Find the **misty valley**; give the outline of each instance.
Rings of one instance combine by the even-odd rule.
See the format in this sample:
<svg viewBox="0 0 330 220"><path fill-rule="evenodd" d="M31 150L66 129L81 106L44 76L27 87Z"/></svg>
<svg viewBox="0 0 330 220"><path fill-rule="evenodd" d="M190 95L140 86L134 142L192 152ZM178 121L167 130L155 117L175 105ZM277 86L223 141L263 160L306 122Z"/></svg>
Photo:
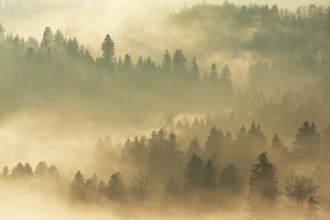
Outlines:
<svg viewBox="0 0 330 220"><path fill-rule="evenodd" d="M125 20L113 30L114 22L106 26L99 18L98 37L87 31L94 23L85 23L84 12L111 20L107 14L116 1L100 1L99 3L57 0L46 2L35 0L0 0L0 219L71 219L218 219L241 220L287 219L308 220L329 219L330 212L330 5L307 4L293 9L275 5L243 4L227 1L215 4L197 1L174 9L159 0L161 7L141 5L143 16ZM70 9L75 9L76 18L67 19ZM46 23L55 21L54 14L58 14L58 27ZM33 34L29 33L41 24L45 25ZM23 22L24 18L31 23L31 28Z"/></svg>

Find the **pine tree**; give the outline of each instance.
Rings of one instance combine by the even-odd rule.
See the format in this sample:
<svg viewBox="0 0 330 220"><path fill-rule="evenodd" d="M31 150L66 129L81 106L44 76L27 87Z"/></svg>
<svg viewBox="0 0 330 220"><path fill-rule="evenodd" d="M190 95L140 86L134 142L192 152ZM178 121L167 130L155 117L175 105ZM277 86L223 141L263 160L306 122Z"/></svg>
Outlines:
<svg viewBox="0 0 330 220"><path fill-rule="evenodd" d="M182 50L178 49L176 49L174 54L173 57L173 72L175 75L176 76L185 76L187 72L187 62Z"/></svg>
<svg viewBox="0 0 330 220"><path fill-rule="evenodd" d="M140 139L136 136L132 144L131 148L129 152L129 159L135 167L140 167L140 168L144 166L146 161L147 152L146 147L146 141L145 137L141 137Z"/></svg>
<svg viewBox="0 0 330 220"><path fill-rule="evenodd" d="M302 159L302 158L306 159L307 154L309 159L313 159L319 155L320 151L320 144L321 142L320 135L317 131L314 122L311 123L311 126L308 121L307 121L303 123L303 125L299 130L295 137L294 144L296 146L296 150L294 153L296 157L296 159Z"/></svg>
<svg viewBox="0 0 330 220"><path fill-rule="evenodd" d="M168 74L167 75L171 73L172 67L172 62L171 57L168 50L166 48L164 55L163 54L162 67L162 71L164 74Z"/></svg>
<svg viewBox="0 0 330 220"><path fill-rule="evenodd" d="M277 180L275 171L276 171L275 167L270 163L267 157L267 153L265 152L259 155L258 159L258 163L254 164L249 180L249 199L250 211L252 216L261 217L269 217L269 211L275 209L277 204L278 191L277 184Z"/></svg>
<svg viewBox="0 0 330 220"><path fill-rule="evenodd" d="M24 167L22 163L20 162L12 169L11 174L10 176L14 178L19 178L23 176L24 172Z"/></svg>
<svg viewBox="0 0 330 220"><path fill-rule="evenodd" d="M130 55L128 54L126 54L124 58L123 67L123 69L125 73L131 73L131 72L133 68L132 60Z"/></svg>
<svg viewBox="0 0 330 220"><path fill-rule="evenodd" d="M113 200L122 200L125 192L125 184L123 179L120 173L118 172L114 174L113 174L108 181L107 192L108 197Z"/></svg>
<svg viewBox="0 0 330 220"><path fill-rule="evenodd" d="M226 93L228 96L232 91L232 85L231 72L227 64L223 67L223 68L220 74L220 83L221 87Z"/></svg>
<svg viewBox="0 0 330 220"><path fill-rule="evenodd" d="M111 35L107 34L103 42L102 43L101 47L102 51L102 57L104 62L108 64L112 64L114 62L115 50L115 46L114 42L110 36Z"/></svg>
<svg viewBox="0 0 330 220"><path fill-rule="evenodd" d="M297 147L306 148L314 146L318 146L320 143L320 137L319 133L317 133L315 124L312 122L311 126L307 120L306 122L304 122L302 127L300 128L298 133L295 137L295 139L294 143Z"/></svg>
<svg viewBox="0 0 330 220"><path fill-rule="evenodd" d="M282 143L278 135L276 134L275 134L272 141L271 146L272 148L271 149L276 152L283 154L286 154L287 152L286 146Z"/></svg>
<svg viewBox="0 0 330 220"><path fill-rule="evenodd" d="M217 67L215 63L213 63L211 67L210 72L209 78L210 82L212 85L216 85L218 82L218 74Z"/></svg>
<svg viewBox="0 0 330 220"><path fill-rule="evenodd" d="M201 150L199 142L197 138L193 138L190 143L190 144L189 148L186 153L186 157L190 159L193 155L194 153L196 156L200 156L201 152Z"/></svg>
<svg viewBox="0 0 330 220"><path fill-rule="evenodd" d="M40 47L45 51L47 51L48 48L52 48L54 41L53 36L54 38L53 33L50 27L46 27L44 31L43 36Z"/></svg>
<svg viewBox="0 0 330 220"><path fill-rule="evenodd" d="M236 168L233 164L230 164L223 169L220 176L219 185L220 189L231 192L232 193L239 193L242 189L241 190L242 185L241 184L241 180L238 175L238 172Z"/></svg>
<svg viewBox="0 0 330 220"><path fill-rule="evenodd" d="M70 192L72 197L75 199L82 201L86 201L86 189L85 180L83 174L78 170L74 176L74 179L71 185Z"/></svg>
<svg viewBox="0 0 330 220"><path fill-rule="evenodd" d="M3 179L7 179L9 174L9 170L7 166L6 166L4 167L3 168L1 174L1 178Z"/></svg>
<svg viewBox="0 0 330 220"><path fill-rule="evenodd" d="M186 169L184 177L185 179L185 186L186 190L190 191L191 190L195 190L201 188L202 184L203 170L203 163L202 159L194 154L193 155L186 165Z"/></svg>
<svg viewBox="0 0 330 220"><path fill-rule="evenodd" d="M216 184L216 173L211 159L208 159L206 163L203 171L202 180L202 184L203 188L210 190L213 190L215 188Z"/></svg>
<svg viewBox="0 0 330 220"><path fill-rule="evenodd" d="M206 142L205 147L204 154L204 158L211 158L213 162L217 165L218 165L219 161L218 160L221 153L222 148L224 143L225 143L225 139L223 134L221 130L216 129L216 127L213 127L211 130Z"/></svg>
<svg viewBox="0 0 330 220"><path fill-rule="evenodd" d="M195 57L193 57L193 59L191 61L189 70L189 74L192 82L196 84L197 83L198 83L200 79L199 68Z"/></svg>
<svg viewBox="0 0 330 220"><path fill-rule="evenodd" d="M73 38L69 38L69 39L67 43L66 49L69 56L73 57L77 57L79 47L79 43L77 39L75 38L71 39Z"/></svg>
<svg viewBox="0 0 330 220"><path fill-rule="evenodd" d="M47 174L48 170L48 166L47 166L46 162L42 161L40 161L36 167L35 170L34 174L38 176L42 176L46 174Z"/></svg>

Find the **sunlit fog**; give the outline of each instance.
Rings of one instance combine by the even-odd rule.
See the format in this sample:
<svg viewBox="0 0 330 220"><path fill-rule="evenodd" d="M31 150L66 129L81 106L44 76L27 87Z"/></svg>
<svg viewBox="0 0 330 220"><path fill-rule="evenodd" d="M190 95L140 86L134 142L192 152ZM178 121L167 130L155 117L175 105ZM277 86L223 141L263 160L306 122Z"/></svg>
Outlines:
<svg viewBox="0 0 330 220"><path fill-rule="evenodd" d="M326 220L330 218L330 32L330 2L326 0L285 1L281 0L264 1L182 0L132 1L124 0L0 0L0 220L27 220L143 219L276 220Z"/></svg>

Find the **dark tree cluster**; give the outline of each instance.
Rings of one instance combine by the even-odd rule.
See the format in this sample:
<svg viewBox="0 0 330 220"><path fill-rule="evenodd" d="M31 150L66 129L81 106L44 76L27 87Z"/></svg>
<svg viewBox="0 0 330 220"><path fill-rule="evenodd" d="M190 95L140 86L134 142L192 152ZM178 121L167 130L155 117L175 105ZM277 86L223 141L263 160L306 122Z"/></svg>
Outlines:
<svg viewBox="0 0 330 220"><path fill-rule="evenodd" d="M184 206L186 203L217 209L221 207L227 207L239 201L241 197L247 198L250 213L252 218L270 218L269 213L280 209L281 191L286 192L287 202L295 208L289 211L301 216L316 216L319 204L317 197L318 187L311 178L301 175L277 175L285 170L292 170L296 164L306 163L306 156L300 153L307 152L319 152L308 155L312 161L322 159L321 155L328 151L328 127L323 131L323 135L318 134L314 123L304 122L295 137L294 149L288 149L281 141L277 134L269 145L260 127L260 126L253 122L248 130L242 127L234 141L230 135L224 135L220 129L212 127L203 148L197 138L192 138L189 147L184 150L177 141L177 136L173 131L168 132L164 129L152 132L151 137L135 137L133 141L128 138L123 147L120 156L111 158L116 161L119 168L125 170L126 175L131 175L135 178L125 180L120 172L114 172L107 181L101 180L95 174L90 178L86 178L80 170L76 172L68 189L70 197L75 201L87 203L111 202L121 204L140 204L157 199L163 204ZM10 172L8 167L4 167L1 173L2 182L11 183L19 181L24 182L35 180L37 184L45 185L50 182L58 184L59 189L66 191L61 185L58 171L55 166L49 166L42 160L33 171L29 163L18 163ZM110 137L98 141L97 147L99 151L112 152L106 149L112 146ZM96 173L109 172L110 168L102 165L110 158L95 158L100 165ZM276 166L270 162L268 154L272 158L287 163ZM279 183L280 181L284 184L283 188ZM305 206L308 211L304 211Z"/></svg>

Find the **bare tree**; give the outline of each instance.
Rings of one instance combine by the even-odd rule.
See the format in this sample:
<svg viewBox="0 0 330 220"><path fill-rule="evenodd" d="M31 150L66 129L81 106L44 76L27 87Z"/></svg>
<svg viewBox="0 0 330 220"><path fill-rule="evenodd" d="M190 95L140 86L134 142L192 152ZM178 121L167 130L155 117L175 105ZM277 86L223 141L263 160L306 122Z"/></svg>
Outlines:
<svg viewBox="0 0 330 220"><path fill-rule="evenodd" d="M140 170L138 176L134 175L133 176L135 180L138 184L138 196L140 204L142 205L145 199L147 191L149 180L150 180L151 172L147 170L144 171Z"/></svg>
<svg viewBox="0 0 330 220"><path fill-rule="evenodd" d="M319 186L314 184L312 179L308 178L304 176L298 176L290 175L288 179L284 188L285 188L286 194L288 198L296 203L296 209L298 217L301 214L304 202L313 196L319 188Z"/></svg>

